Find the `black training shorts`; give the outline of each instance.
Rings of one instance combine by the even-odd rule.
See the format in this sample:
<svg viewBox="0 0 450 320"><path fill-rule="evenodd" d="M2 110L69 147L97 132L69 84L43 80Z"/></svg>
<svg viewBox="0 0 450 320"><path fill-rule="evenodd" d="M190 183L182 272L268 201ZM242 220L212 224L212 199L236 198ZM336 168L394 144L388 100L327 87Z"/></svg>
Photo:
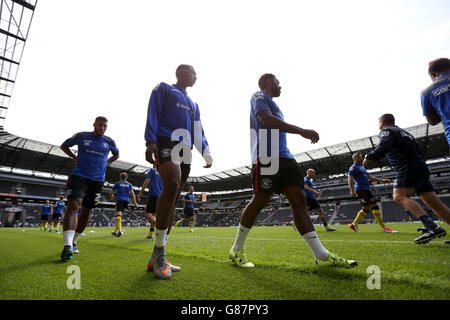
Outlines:
<svg viewBox="0 0 450 320"><path fill-rule="evenodd" d="M129 202L125 200L118 200L116 203L116 212L124 212L125 209L127 209L128 205Z"/></svg>
<svg viewBox="0 0 450 320"><path fill-rule="evenodd" d="M163 137L157 137L157 148L158 146L157 165L158 167L165 162L172 161L172 151L174 147L181 143L177 141L173 141L169 138ZM190 173L191 165L191 160L192 158L190 154L188 163L180 163L181 175L181 181L185 183ZM183 150L180 150L179 156L182 157L183 155ZM190 148L188 152L191 152Z"/></svg>
<svg viewBox="0 0 450 320"><path fill-rule="evenodd" d="M193 208L189 208L185 207L184 210L184 214L185 218L189 218L193 216L194 216L194 210Z"/></svg>
<svg viewBox="0 0 450 320"><path fill-rule="evenodd" d="M67 198L70 199L79 198L83 199L82 202L82 206L90 209L95 208L96 204L95 198L101 193L103 186L104 182L96 181L92 180L75 175L69 176L66 186Z"/></svg>
<svg viewBox="0 0 450 320"><path fill-rule="evenodd" d="M52 220L58 220L60 219L62 214L60 213L53 213L52 218Z"/></svg>
<svg viewBox="0 0 450 320"><path fill-rule="evenodd" d="M318 202L315 198L306 197L306 200L307 210L313 210L318 209L320 208L320 204Z"/></svg>
<svg viewBox="0 0 450 320"><path fill-rule="evenodd" d="M377 202L377 200L373 195L370 190L360 190L356 192L360 201L363 206L368 205L376 204Z"/></svg>
<svg viewBox="0 0 450 320"><path fill-rule="evenodd" d="M256 165L252 164L252 179L253 189L255 194L261 193L265 194L278 193L282 193L284 188L290 186L297 186L303 189L304 187L302 172L300 170L295 159L287 158L279 158L279 167L276 173L272 175L261 175L261 169L270 167L270 164L266 165L261 164L258 158Z"/></svg>
<svg viewBox="0 0 450 320"><path fill-rule="evenodd" d="M157 205L158 196L149 196L147 201L145 209L145 213L150 213L154 214L156 213L156 209Z"/></svg>

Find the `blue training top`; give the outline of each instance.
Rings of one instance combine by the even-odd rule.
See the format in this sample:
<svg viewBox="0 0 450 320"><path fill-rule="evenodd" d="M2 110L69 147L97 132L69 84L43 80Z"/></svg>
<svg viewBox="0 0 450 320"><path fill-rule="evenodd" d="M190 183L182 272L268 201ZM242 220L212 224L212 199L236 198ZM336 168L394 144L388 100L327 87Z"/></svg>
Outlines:
<svg viewBox="0 0 450 320"><path fill-rule="evenodd" d="M187 193L183 198L187 200L192 200L192 202L185 202L185 207L188 208L194 208L194 194L192 193Z"/></svg>
<svg viewBox="0 0 450 320"><path fill-rule="evenodd" d="M312 179L307 176L305 176L304 179L304 185L306 185L310 187L310 188L314 190L314 184L312 180ZM315 199L315 193L308 191L305 187L304 191L307 198L311 198Z"/></svg>
<svg viewBox="0 0 450 320"><path fill-rule="evenodd" d="M125 180L121 180L121 181L116 182L113 187L113 191L114 189L117 193L117 201L128 201L129 199L129 194L132 189L133 191L133 187L130 183Z"/></svg>
<svg viewBox="0 0 450 320"><path fill-rule="evenodd" d="M201 124L200 115L200 111L197 103L194 103L184 90L176 85L169 85L162 82L154 88L151 94L147 114L147 119L145 131L145 139L147 144L151 142L156 143L158 137L172 138L172 134L177 129L175 140L182 141L192 149L194 142L197 149L202 152L210 150ZM185 137L178 136L180 129L184 129Z"/></svg>
<svg viewBox="0 0 450 320"><path fill-rule="evenodd" d="M449 145L450 143L450 73L446 73L448 74L443 75L433 82L429 87L422 91L421 96L421 103L424 116L430 116L438 114L441 119L445 129L445 134Z"/></svg>
<svg viewBox="0 0 450 320"><path fill-rule="evenodd" d="M109 151L111 151L113 155L118 155L119 151L116 146L114 141L110 138L104 135L100 136L96 135L92 132L80 132L65 141L63 144L69 147L76 145L78 146L77 167L72 171L72 175L76 175L88 179L95 181L104 181Z"/></svg>
<svg viewBox="0 0 450 320"><path fill-rule="evenodd" d="M366 156L369 160L379 160L386 155L386 157L395 171L399 171L419 167L426 165L423 155L412 134L396 126L391 126L382 130L379 135L380 137L380 142L378 146Z"/></svg>
<svg viewBox="0 0 450 320"><path fill-rule="evenodd" d="M271 141L272 129L265 126L260 122L257 116L258 112L263 111L270 111L272 115L284 121L283 115L280 109L270 96L262 91L259 91L252 95L251 99L250 124L251 132L255 132L257 136L253 136L251 140L251 151L252 163L256 163L256 160L261 156L271 157ZM294 158L287 147L286 133L279 131L278 136L273 138L278 138L278 158ZM260 146L259 139L261 132L260 130L266 130L267 134L266 146L266 150Z"/></svg>
<svg viewBox="0 0 450 320"><path fill-rule="evenodd" d="M355 186L355 191L366 190L370 190L370 185L369 176L365 167L361 165L355 164L354 164L349 168L348 175L353 177L354 178Z"/></svg>
<svg viewBox="0 0 450 320"><path fill-rule="evenodd" d="M150 178L149 187L148 185L149 191L149 196L158 196L162 193L163 185L162 180L157 170L152 168L151 168L148 173L147 172L146 178Z"/></svg>
<svg viewBox="0 0 450 320"><path fill-rule="evenodd" d="M44 215L49 215L51 211L52 207L53 206L49 205L45 204L47 205L43 205L41 214Z"/></svg>
<svg viewBox="0 0 450 320"><path fill-rule="evenodd" d="M65 202L63 201L57 201L56 204L56 206L54 210L54 213L59 214L61 214L62 213L65 206Z"/></svg>

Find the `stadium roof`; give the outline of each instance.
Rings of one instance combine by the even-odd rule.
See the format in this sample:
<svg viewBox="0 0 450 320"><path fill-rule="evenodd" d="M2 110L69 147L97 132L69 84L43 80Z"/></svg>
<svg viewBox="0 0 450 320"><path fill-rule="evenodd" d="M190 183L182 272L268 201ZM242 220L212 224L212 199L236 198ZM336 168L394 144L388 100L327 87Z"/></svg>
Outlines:
<svg viewBox="0 0 450 320"><path fill-rule="evenodd" d="M73 168L73 160L61 151L60 147L46 143L20 137L0 130L0 164L2 171L22 173L21 170L28 170L28 174L40 176L44 172L53 177L61 176L69 176ZM294 156L303 172L312 167L316 170L316 179L326 178L334 175L345 174L348 168L352 164L351 155L357 151L366 153L373 149L379 142L378 136L373 136L296 154ZM249 165L203 176L195 177L189 177L187 183L192 184L198 192L211 192L237 190L251 188L251 165ZM446 156L448 151L448 145L442 124L431 126L427 124L422 124L417 126L406 128L416 139L424 154L426 160L442 158ZM145 178L144 174L151 168L120 160L116 160L107 168L106 181L110 183L117 181L120 173L124 171L128 173L128 181L136 186L140 186ZM368 169L379 168L389 168L389 163L385 159L378 162L371 162Z"/></svg>
<svg viewBox="0 0 450 320"><path fill-rule="evenodd" d="M6 116L15 81L25 45L27 39L37 0L0 0L0 63L1 67L0 82L0 130L3 129Z"/></svg>

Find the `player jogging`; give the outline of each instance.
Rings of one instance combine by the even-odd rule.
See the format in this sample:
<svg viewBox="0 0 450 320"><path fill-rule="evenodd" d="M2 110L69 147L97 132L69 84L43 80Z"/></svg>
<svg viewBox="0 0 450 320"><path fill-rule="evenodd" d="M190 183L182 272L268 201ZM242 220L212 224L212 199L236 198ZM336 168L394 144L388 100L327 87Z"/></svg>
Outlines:
<svg viewBox="0 0 450 320"><path fill-rule="evenodd" d="M53 207L50 204L49 200L46 200L44 205L42 207L40 223L40 230L42 231L46 231L48 226L48 222L49 218L53 211ZM45 226L44 224L45 221Z"/></svg>
<svg viewBox="0 0 450 320"><path fill-rule="evenodd" d="M154 163L153 168L151 168L148 172L144 181L142 185L137 199L140 201L144 191L147 185L149 189L147 202L145 208L144 216L146 220L150 223L150 228L148 236L147 234L147 239L153 239L154 230L156 223L156 207L158 199L163 187L162 181L160 175L156 169L156 165Z"/></svg>
<svg viewBox="0 0 450 320"><path fill-rule="evenodd" d="M60 223L63 212L65 205L64 199L64 195L60 195L59 201L57 201L53 207L54 208L53 210L52 219L49 231L52 231L53 227L54 225L55 227L55 231L58 235L60 233L59 231Z"/></svg>
<svg viewBox="0 0 450 320"><path fill-rule="evenodd" d="M369 174L363 165L363 158L361 153L358 152L353 154L352 158L354 162L352 166L349 168L348 175L348 185L350 189L350 195L354 197L358 196L362 205L362 209L358 212L356 217L353 222L349 226L354 232L360 232L358 225L363 218L372 211L373 216L381 227L381 232L391 233L395 233L399 232L391 229L386 226L383 220L381 211L376 199L372 194L370 188L370 182L391 183L391 179L385 179L377 178Z"/></svg>
<svg viewBox="0 0 450 320"><path fill-rule="evenodd" d="M193 228L195 215L194 211L195 197L193 191L194 193L194 188L192 185L187 188L189 192L184 195L181 200L184 202L184 217L177 222L175 226L176 227L177 227L184 221L188 221L189 219L189 224L190 232L193 232Z"/></svg>
<svg viewBox="0 0 450 320"><path fill-rule="evenodd" d="M129 194L131 193L135 208L137 209L137 204L135 195L132 184L125 180L129 177L125 171L120 174L120 181L116 182L110 192L110 199L114 201L114 193L117 192L116 209L116 227L112 234L113 235L119 237L123 234L122 229L122 214L128 206L129 200Z"/></svg>
<svg viewBox="0 0 450 320"><path fill-rule="evenodd" d="M433 82L429 87L422 91L421 96L421 102L423 114L426 117L428 124L435 125L442 122L444 126L445 132L449 147L449 156L450 154L450 59L446 58L441 58L431 61L429 64L428 72Z"/></svg>
<svg viewBox="0 0 450 320"><path fill-rule="evenodd" d="M176 69L177 84L171 85L162 82L153 89L148 106L147 119L145 133L146 147L146 160L151 163L156 164L163 183L163 189L158 199L156 211L156 224L154 248L148 264L148 269L153 271L158 278L167 279L171 277L172 271L165 252L166 236L170 225L172 224L176 205L180 192L183 188L190 171L191 155L191 150L194 145L202 155L206 162L205 168L212 167L212 157L210 156L208 143L204 135L200 119L200 113L198 105L187 95L186 88L194 85L196 81L196 73L193 67L188 65L181 65Z"/></svg>
<svg viewBox="0 0 450 320"><path fill-rule="evenodd" d="M286 138L286 133L298 134L315 144L319 139L319 135L315 131L300 128L284 122L283 114L272 98L280 96L281 90L278 79L272 74L265 74L260 77L258 84L261 90L252 95L251 99L250 122L252 161L252 178L254 194L251 200L242 213L234 244L229 253L230 262L238 267L249 268L255 267L244 252L246 239L259 213L268 203L273 193L284 193L290 203L295 225L313 253L316 260L325 261L333 265L350 268L358 265L356 261L341 258L325 249L318 237L306 208L303 187L303 177L297 163L287 147Z"/></svg>
<svg viewBox="0 0 450 320"><path fill-rule="evenodd" d="M450 224L450 209L444 204L441 201L434 191L429 179L430 171L414 138L411 134L395 125L395 117L391 114L384 114L379 118L380 140L379 145L371 152L366 155L363 164L366 168L368 161L378 160L386 156L391 165L397 173L393 191L393 198L405 208L421 220L427 230L429 230L414 240L414 243L420 244L429 242L436 237L441 237L446 235L446 231L441 227L435 224L429 215L424 210L418 202L409 197L415 191L424 202L428 206L440 217L446 222Z"/></svg>
<svg viewBox="0 0 450 320"><path fill-rule="evenodd" d="M80 132L65 141L61 146L61 150L75 160L75 166L67 182L67 210L63 220L63 231L64 247L61 254L62 261L72 260L74 253L79 253L77 246L77 241L88 224L92 208L96 207L96 196L101 193L103 187L107 165L111 163L119 158L119 151L112 139L104 135L107 128L108 120L104 117L97 117L93 125L95 130L92 132ZM79 148L76 156L69 148L75 145ZM78 218L77 212L81 207L81 213ZM108 157L110 150L113 154L109 159Z"/></svg>
<svg viewBox="0 0 450 320"><path fill-rule="evenodd" d="M316 196L321 196L320 192L314 189L313 177L315 176L315 169L308 169L307 174L304 178L304 187L306 199L307 210L310 212L316 209L326 231L334 231L337 229L328 226L324 212L320 205L316 199Z"/></svg>

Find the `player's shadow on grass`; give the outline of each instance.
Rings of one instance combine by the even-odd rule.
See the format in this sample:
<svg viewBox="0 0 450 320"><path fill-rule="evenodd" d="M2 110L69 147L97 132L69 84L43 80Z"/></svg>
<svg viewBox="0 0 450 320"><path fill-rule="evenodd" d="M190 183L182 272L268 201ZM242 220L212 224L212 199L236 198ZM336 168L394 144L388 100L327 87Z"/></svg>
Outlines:
<svg viewBox="0 0 450 320"><path fill-rule="evenodd" d="M50 256L41 257L41 259L28 262L29 263L24 263L16 264L10 267L3 269L2 268L2 272L7 272L24 270L35 267L55 265L62 265L70 263L70 261L64 261L56 255L48 255Z"/></svg>

